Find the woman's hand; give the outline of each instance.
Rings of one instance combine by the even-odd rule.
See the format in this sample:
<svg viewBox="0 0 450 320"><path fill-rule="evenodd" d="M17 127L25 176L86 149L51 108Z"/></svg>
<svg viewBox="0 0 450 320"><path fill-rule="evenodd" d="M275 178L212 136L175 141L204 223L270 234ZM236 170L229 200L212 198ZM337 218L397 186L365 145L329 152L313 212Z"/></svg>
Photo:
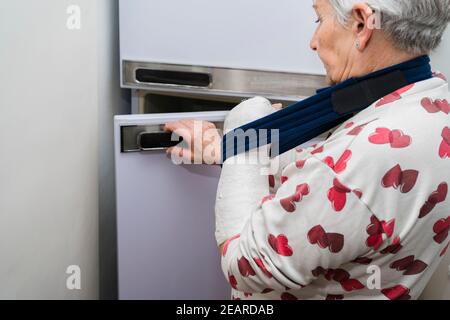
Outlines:
<svg viewBox="0 0 450 320"><path fill-rule="evenodd" d="M165 131L172 132L183 138L183 142L179 145L168 149L167 153L171 155L177 162L181 160L185 164L199 164L218 165L221 161L221 142L222 138L221 134L214 124L206 121L192 120L181 120L175 122L167 123L165 126Z"/></svg>
<svg viewBox="0 0 450 320"><path fill-rule="evenodd" d="M177 162L181 160L185 164L200 164L217 165L221 164L221 148L222 134L213 123L205 121L193 120L182 120L174 122L168 123L165 126L165 131L172 132L183 138L183 144L168 149L167 153L171 155ZM279 111L282 107L282 104L274 104L273 108Z"/></svg>

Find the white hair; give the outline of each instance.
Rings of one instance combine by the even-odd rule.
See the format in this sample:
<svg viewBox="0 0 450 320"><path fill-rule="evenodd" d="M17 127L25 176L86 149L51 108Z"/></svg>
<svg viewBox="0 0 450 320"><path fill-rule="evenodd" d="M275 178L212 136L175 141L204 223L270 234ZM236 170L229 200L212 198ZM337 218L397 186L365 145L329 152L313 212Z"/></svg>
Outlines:
<svg viewBox="0 0 450 320"><path fill-rule="evenodd" d="M381 18L381 27L391 39L396 47L407 52L415 54L427 54L437 48L442 40L444 32L450 20L450 0L345 0L329 0L331 4L334 8L339 22L345 26L349 22L354 4L360 2L364 2L379 13Z"/></svg>

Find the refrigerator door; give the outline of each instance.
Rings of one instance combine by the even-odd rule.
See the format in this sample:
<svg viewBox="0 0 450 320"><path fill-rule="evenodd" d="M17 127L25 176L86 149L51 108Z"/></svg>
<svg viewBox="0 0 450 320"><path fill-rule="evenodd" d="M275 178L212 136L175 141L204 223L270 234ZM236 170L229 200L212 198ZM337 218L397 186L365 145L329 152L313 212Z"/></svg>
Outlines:
<svg viewBox="0 0 450 320"><path fill-rule="evenodd" d="M324 74L324 69L316 53L309 48L310 40L314 33L316 15L312 6L314 1L284 0L232 0L222 1L200 0L132 0L120 0L120 24L121 60L165 63L246 69L266 70L316 74Z"/></svg>
<svg viewBox="0 0 450 320"><path fill-rule="evenodd" d="M220 257L214 236L214 205L220 170L219 166L188 165L184 166L175 166L163 150L139 152L124 152L130 147L123 144L127 130L145 127L152 128L168 122L186 118L192 118L214 122L223 122L227 112L201 112L197 113L138 115L116 116L115 121L115 138L117 209L119 299L230 299L230 288L220 268Z"/></svg>

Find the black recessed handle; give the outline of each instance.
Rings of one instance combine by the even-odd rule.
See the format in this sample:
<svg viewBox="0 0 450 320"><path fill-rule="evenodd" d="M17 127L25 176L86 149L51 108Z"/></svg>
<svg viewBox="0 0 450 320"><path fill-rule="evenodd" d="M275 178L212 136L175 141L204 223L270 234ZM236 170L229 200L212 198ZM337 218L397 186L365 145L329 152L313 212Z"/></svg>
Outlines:
<svg viewBox="0 0 450 320"><path fill-rule="evenodd" d="M172 140L172 132L145 132L138 135L138 144L139 148L143 151L152 150L158 150L165 149L176 146L182 142L183 142L183 138L176 135L174 136L179 138L175 141Z"/></svg>
<svg viewBox="0 0 450 320"><path fill-rule="evenodd" d="M136 69L136 80L142 83L166 84L173 85L180 85L202 87L209 87L211 83L211 75L206 73L185 72L177 71L158 70L148 69Z"/></svg>

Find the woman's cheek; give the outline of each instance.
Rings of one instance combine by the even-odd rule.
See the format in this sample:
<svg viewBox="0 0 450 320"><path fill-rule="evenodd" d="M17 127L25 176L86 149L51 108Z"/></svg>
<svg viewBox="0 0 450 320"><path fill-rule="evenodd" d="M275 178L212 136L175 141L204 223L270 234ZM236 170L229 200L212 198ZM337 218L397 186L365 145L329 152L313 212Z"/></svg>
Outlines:
<svg viewBox="0 0 450 320"><path fill-rule="evenodd" d="M329 55L327 51L323 51L319 53L319 56L323 64L326 71L327 75L331 77L332 73L333 65Z"/></svg>

